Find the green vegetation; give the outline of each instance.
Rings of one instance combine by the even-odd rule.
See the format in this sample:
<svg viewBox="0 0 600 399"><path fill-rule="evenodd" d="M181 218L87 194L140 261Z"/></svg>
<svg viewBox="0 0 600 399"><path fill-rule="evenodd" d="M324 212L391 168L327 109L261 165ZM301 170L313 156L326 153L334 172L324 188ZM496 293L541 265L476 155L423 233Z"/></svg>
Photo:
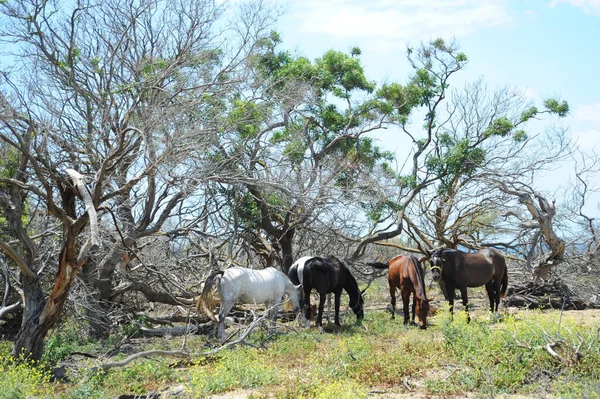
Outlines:
<svg viewBox="0 0 600 399"><path fill-rule="evenodd" d="M0 398L37 397L84 398L110 398L123 393L140 394L182 385L187 395L196 398L242 389L255 398L275 397L280 398L366 398L369 391L404 392L407 385L423 394L438 395L459 395L470 392L491 397L510 394L535 395L549 393L558 397L600 397L600 344L597 338L599 323L581 324L581 315L576 313L521 311L513 315L503 314L501 321L494 321L482 310L474 313L474 320L468 325L462 312L457 311L453 322L443 310L430 319L431 327L425 331L403 327L400 320L390 321L389 314L379 310L369 310L362 326L354 325L354 315L345 313L339 332L329 325L323 335L314 330L288 330L272 339L259 329L249 340L248 345L222 351L211 357L199 356L209 343L206 337L188 337L188 346L195 355L187 363L168 358L138 360L125 367L99 372L90 371L95 363L89 361L69 370L69 382L50 382L50 368L47 364L14 363L8 356L10 349L5 341L0 346L0 369L5 377ZM49 340L47 361L67 359L72 352L81 350L106 352L107 348L67 339L73 334L68 326ZM154 339L139 342L125 354L121 353L114 360L126 357L132 350L139 351L151 348L178 349L182 341ZM560 360L546 349L547 343L558 343L553 347ZM384 288L376 285L377 292ZM579 357L574 353L579 348Z"/></svg>

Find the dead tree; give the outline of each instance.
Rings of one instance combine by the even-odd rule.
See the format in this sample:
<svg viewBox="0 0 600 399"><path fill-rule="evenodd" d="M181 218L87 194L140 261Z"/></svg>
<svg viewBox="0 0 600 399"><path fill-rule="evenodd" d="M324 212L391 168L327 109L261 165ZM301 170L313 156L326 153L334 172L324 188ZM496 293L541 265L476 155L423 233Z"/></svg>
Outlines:
<svg viewBox="0 0 600 399"><path fill-rule="evenodd" d="M496 181L498 188L504 193L516 196L520 204L525 206L532 219L529 219L522 215L516 212L511 213L512 216L516 216L521 222L521 226L526 229L534 228L539 229L539 233L548 247L547 251L539 257L535 263L537 266L533 271L533 275L536 280L539 279L546 280L551 269L560 264L563 260L566 248L565 244L565 240L558 236L554 229L554 219L556 215L556 208L555 201L549 202L543 194L534 190L529 186L521 183L508 185L502 182ZM532 245L536 245L535 241Z"/></svg>

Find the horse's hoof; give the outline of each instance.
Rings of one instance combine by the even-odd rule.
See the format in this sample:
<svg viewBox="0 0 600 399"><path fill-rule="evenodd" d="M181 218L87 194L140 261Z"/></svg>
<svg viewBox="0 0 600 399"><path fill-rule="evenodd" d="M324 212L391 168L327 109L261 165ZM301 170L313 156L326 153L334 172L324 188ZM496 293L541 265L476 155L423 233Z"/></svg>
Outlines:
<svg viewBox="0 0 600 399"><path fill-rule="evenodd" d="M323 334L324 332L324 330L322 326L319 326L318 329L319 334Z"/></svg>

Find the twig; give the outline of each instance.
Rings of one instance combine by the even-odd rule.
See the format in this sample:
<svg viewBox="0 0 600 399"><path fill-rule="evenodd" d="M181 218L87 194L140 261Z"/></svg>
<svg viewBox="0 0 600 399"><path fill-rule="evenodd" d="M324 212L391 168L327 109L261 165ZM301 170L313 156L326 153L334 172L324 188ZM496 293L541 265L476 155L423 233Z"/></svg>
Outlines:
<svg viewBox="0 0 600 399"><path fill-rule="evenodd" d="M202 356L209 356L213 355L222 350L228 348L244 341L248 335L252 332L254 328L262 322L266 317L266 311L265 314L252 322L245 331L241 334L239 338L233 341L227 343L219 347L209 351L199 354Z"/></svg>

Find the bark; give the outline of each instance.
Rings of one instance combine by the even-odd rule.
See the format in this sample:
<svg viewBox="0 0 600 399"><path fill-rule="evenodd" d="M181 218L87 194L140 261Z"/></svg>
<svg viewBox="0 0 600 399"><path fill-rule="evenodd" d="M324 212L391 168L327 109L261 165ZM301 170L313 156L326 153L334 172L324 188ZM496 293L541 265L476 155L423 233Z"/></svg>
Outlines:
<svg viewBox="0 0 600 399"><path fill-rule="evenodd" d="M76 235L70 234L67 238L59 258L59 270L54 287L46 301L38 278L32 279L22 276L23 289L25 300L23 323L15 341L13 349L13 356L20 356L37 360L42 358L44 341L50 329L54 327L57 322L66 302L71 285L77 274L78 270L77 260Z"/></svg>
<svg viewBox="0 0 600 399"><path fill-rule="evenodd" d="M90 246L86 244L79 250L77 240L89 220L95 216L95 212L89 210L77 219L75 202L78 195L84 197L87 190L82 184L76 183L77 191L67 187L59 186L63 207L67 220L63 220L64 226L63 236L64 242L58 261L59 265L53 288L47 300L40 286L40 281L37 275L33 278L25 273L21 274L25 302L22 327L17 336L13 349L13 355L37 360L41 359L43 352L43 345L49 330L55 326L65 305L72 284L85 260L85 252ZM98 232L92 232L92 247L94 240L93 236ZM76 180L78 176L74 175Z"/></svg>
<svg viewBox="0 0 600 399"><path fill-rule="evenodd" d="M548 274L552 269L563 261L566 248L564 240L558 236L554 230L554 218L556 214L555 200L550 204L541 193L537 192L526 186L526 188L521 190L510 188L505 184L501 182L496 182L501 191L518 197L519 202L525 206L532 217L544 241L549 246L549 251L538 261L538 265L533 272L535 279L547 280ZM519 217L522 223L527 223L526 227L531 228L530 224ZM538 235L536 235L533 245L537 244Z"/></svg>
<svg viewBox="0 0 600 399"><path fill-rule="evenodd" d="M521 194L519 197L519 202L525 205L532 216L537 222L543 237L550 250L545 256L545 261L540 261L538 266L534 271L534 277L546 280L547 276L551 269L563 261L565 250L565 241L556 234L553 227L553 221L556 213L555 202L549 203L541 194L536 192L533 195L537 201L537 205L530 194Z"/></svg>

